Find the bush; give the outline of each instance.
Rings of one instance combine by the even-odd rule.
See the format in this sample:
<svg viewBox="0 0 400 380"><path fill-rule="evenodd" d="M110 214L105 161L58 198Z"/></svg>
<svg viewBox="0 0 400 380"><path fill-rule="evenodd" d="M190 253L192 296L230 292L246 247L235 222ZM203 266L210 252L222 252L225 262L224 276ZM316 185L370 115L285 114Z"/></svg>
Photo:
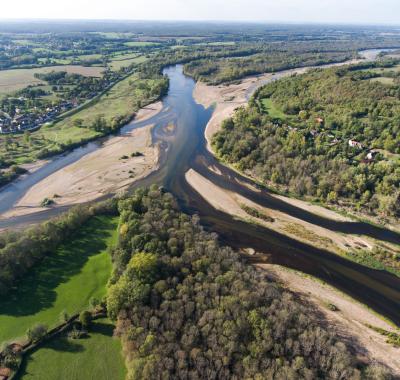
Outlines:
<svg viewBox="0 0 400 380"><path fill-rule="evenodd" d="M82 326L82 327L86 328L89 327L90 324L92 319L92 315L89 311L85 310L86 311L82 311L79 316L79 321Z"/></svg>
<svg viewBox="0 0 400 380"><path fill-rule="evenodd" d="M27 337L31 342L36 343L46 336L48 329L46 325L44 324L39 323L27 330Z"/></svg>

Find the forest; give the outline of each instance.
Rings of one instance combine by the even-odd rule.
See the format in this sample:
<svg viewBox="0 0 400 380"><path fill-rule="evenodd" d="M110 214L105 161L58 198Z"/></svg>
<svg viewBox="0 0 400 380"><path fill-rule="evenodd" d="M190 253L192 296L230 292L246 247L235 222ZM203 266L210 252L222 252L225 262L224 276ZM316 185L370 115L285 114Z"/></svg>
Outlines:
<svg viewBox="0 0 400 380"><path fill-rule="evenodd" d="M380 366L365 367L360 364L343 341L318 323L314 312L298 300L293 294L271 281L253 267L245 264L238 254L229 248L220 246L216 235L203 230L196 216L189 216L180 212L172 195L154 186L147 190L139 189L133 196L120 200L118 204L120 215L118 244L112 252L114 271L109 283L107 306L109 316L117 323L116 334L122 338L128 371L128 379L287 379L385 379L391 376Z"/></svg>
<svg viewBox="0 0 400 380"><path fill-rule="evenodd" d="M239 108L233 117L225 121L221 131L214 136L213 147L221 159L258 178L264 183L284 192L336 205L342 205L371 214L397 218L400 214L400 171L399 167L400 139L399 123L400 119L400 88L396 78L397 62L390 62L353 66L346 68L316 69L302 75L296 75L267 84L256 92L246 108ZM392 72L393 81L389 84L374 79L390 79L381 70Z"/></svg>

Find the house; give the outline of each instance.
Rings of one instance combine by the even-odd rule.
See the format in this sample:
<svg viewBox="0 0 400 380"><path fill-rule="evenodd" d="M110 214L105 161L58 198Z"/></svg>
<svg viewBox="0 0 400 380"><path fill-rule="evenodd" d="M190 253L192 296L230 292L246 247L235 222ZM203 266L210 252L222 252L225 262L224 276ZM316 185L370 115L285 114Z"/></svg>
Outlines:
<svg viewBox="0 0 400 380"><path fill-rule="evenodd" d="M318 117L315 119L317 123L322 124L324 121L324 119L320 117Z"/></svg>
<svg viewBox="0 0 400 380"><path fill-rule="evenodd" d="M363 148L363 145L359 142L355 140L350 139L348 142L349 146L351 147L355 147L361 149Z"/></svg>
<svg viewBox="0 0 400 380"><path fill-rule="evenodd" d="M373 161L378 152L377 152L373 150L372 150L366 155L366 159L370 161Z"/></svg>

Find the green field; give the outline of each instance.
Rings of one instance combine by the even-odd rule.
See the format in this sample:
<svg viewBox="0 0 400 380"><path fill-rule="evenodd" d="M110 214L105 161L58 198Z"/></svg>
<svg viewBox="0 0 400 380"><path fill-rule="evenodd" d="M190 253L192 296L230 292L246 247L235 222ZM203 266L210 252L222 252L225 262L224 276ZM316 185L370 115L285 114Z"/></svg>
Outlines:
<svg viewBox="0 0 400 380"><path fill-rule="evenodd" d="M124 43L125 46L134 47L139 47L156 46L161 44L155 42L141 41L131 41Z"/></svg>
<svg viewBox="0 0 400 380"><path fill-rule="evenodd" d="M82 227L79 233L51 254L22 281L18 285L17 289L0 301L0 342L7 341L14 338L23 337L27 329L37 323L46 323L49 327L58 323L61 311L65 310L70 314L77 312L88 307L89 300L93 297L100 298L105 295L105 287L111 272L112 265L110 255L105 251L116 242L118 218L100 216L93 218Z"/></svg>
<svg viewBox="0 0 400 380"><path fill-rule="evenodd" d="M100 77L102 72L104 71L104 67L88 67L76 65L66 65L64 66L52 66L40 68L26 69L18 69L4 70L0 71L0 94L9 94L22 89L30 85L33 85L41 83L46 83L34 77L34 73L48 73L54 71L65 71L69 73L74 73L86 76L91 76Z"/></svg>
<svg viewBox="0 0 400 380"><path fill-rule="evenodd" d="M262 103L263 111L267 113L270 117L279 119L284 120L290 118L290 116L286 114L278 107L274 104L270 98L265 98L261 101Z"/></svg>
<svg viewBox="0 0 400 380"><path fill-rule="evenodd" d="M121 352L121 345L120 341L112 336L114 326L106 319L96 321L91 327L88 339L75 340L71 340L65 337L61 337L46 344L27 358L17 379L54 380L124 380L126 373L124 362Z"/></svg>
<svg viewBox="0 0 400 380"><path fill-rule="evenodd" d="M145 55L140 55L133 58L127 59L118 59L120 60L115 59L114 58L110 64L112 70L119 70L123 67L127 67L133 64L137 64L142 63L148 60Z"/></svg>

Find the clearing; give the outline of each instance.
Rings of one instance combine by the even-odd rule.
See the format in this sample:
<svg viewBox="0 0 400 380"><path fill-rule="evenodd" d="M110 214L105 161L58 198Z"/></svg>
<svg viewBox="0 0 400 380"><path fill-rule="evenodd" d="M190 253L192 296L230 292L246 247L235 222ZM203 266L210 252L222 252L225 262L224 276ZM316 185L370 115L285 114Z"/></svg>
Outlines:
<svg viewBox="0 0 400 380"><path fill-rule="evenodd" d="M42 263L33 269L29 275L19 282L18 287L7 296L2 298L0 305L0 342L8 341L15 338L23 338L27 329L38 323L44 323L50 327L58 323L60 313L64 310L70 314L87 308L90 298L95 297L101 299L106 293L106 285L112 269L111 257L107 252L107 248L115 244L117 237L117 231L118 217L97 216L89 220L69 242L62 245L53 253L44 259Z"/></svg>

